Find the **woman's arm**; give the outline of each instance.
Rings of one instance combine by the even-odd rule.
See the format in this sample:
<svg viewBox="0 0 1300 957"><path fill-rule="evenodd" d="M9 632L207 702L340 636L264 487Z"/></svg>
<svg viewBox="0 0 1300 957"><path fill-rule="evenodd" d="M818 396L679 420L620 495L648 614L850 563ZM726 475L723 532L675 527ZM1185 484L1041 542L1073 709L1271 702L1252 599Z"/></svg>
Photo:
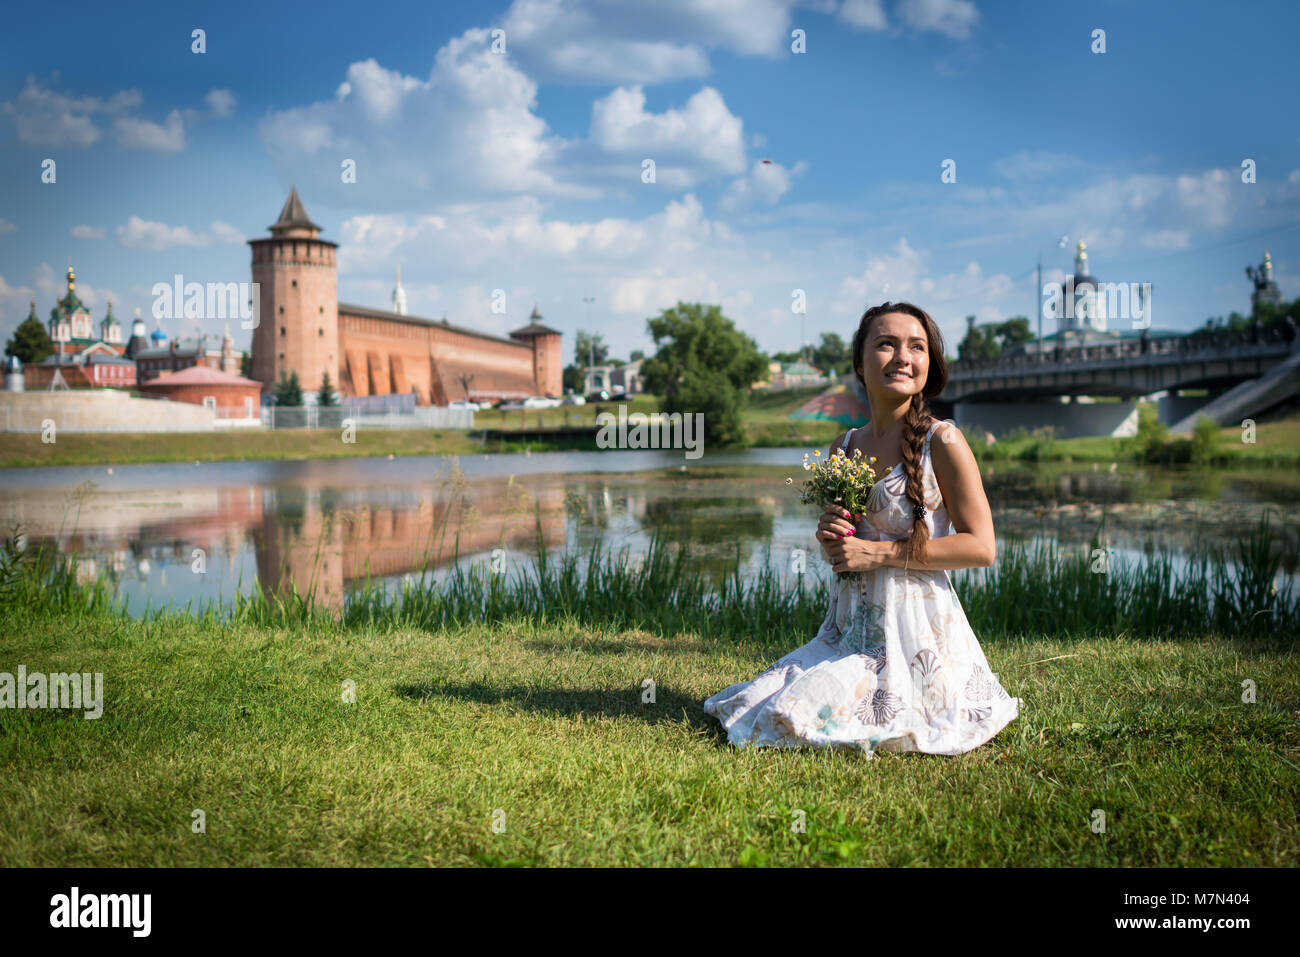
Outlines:
<svg viewBox="0 0 1300 957"><path fill-rule="evenodd" d="M927 560L923 562L906 558L906 541L873 543L882 549L882 565L936 570L991 566L996 558L996 543L990 507L982 483L977 461L960 429L947 423L939 427L931 441L931 457L936 478L954 530L953 534L930 539L926 544Z"/></svg>

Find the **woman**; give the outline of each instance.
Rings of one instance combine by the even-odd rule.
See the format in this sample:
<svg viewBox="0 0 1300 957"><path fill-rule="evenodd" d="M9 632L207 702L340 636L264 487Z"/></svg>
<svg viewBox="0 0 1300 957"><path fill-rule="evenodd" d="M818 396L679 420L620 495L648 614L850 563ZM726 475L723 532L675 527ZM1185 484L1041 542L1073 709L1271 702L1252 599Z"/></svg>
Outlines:
<svg viewBox="0 0 1300 957"><path fill-rule="evenodd" d="M996 555L992 518L975 457L956 426L933 419L924 401L941 393L948 379L942 337L932 318L918 306L902 302L873 307L863 314L853 342L853 366L869 397L871 422L840 435L831 447L875 457L876 484L865 513L854 516L835 506L821 515L816 535L834 571L864 573L835 579L827 614L815 639L786 655L752 681L729 686L704 701L704 710L722 722L731 744L780 747L833 746L875 750L960 754L987 742L1018 715L1021 700L1009 696L990 669L953 588L947 569L990 566Z"/></svg>

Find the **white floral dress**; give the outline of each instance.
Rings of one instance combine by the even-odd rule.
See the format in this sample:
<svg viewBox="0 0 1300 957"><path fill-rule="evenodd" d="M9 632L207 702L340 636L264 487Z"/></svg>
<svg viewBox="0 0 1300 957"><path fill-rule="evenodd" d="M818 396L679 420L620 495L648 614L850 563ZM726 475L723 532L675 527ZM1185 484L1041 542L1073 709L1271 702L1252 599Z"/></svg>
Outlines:
<svg viewBox="0 0 1300 957"><path fill-rule="evenodd" d="M1017 716L1023 700L1009 696L991 670L966 617L946 570L881 567L852 578L834 580L827 614L815 639L787 654L753 680L729 686L705 700L703 709L721 722L733 746L838 747L860 749L869 757L877 750L957 755L985 744ZM906 477L901 464L879 479L864 517L858 521L857 537L872 540L907 538L912 520L912 504L905 495ZM943 422L934 422L925 438L923 460L926 521L932 540L953 532L932 466L930 440Z"/></svg>

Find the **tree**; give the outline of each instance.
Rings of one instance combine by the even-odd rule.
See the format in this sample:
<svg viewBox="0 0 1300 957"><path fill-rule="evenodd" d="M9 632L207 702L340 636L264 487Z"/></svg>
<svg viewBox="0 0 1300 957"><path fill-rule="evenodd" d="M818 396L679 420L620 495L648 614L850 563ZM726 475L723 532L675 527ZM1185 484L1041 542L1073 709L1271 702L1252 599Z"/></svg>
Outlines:
<svg viewBox="0 0 1300 957"><path fill-rule="evenodd" d="M287 379L282 371L281 376L273 391L276 406L293 407L299 407L303 405L303 397L297 373L295 370Z"/></svg>
<svg viewBox="0 0 1300 957"><path fill-rule="evenodd" d="M330 378L329 371L325 370L323 374L317 401L318 406L325 407L332 407L338 405L338 399L337 394L333 388Z"/></svg>
<svg viewBox="0 0 1300 957"><path fill-rule="evenodd" d="M631 350L629 362L635 362L645 358L645 353L641 349Z"/></svg>
<svg viewBox="0 0 1300 957"><path fill-rule="evenodd" d="M610 348L603 343L603 337L597 333L589 333L585 331L578 331L575 340L575 360L578 366L585 368L590 363L598 366L606 364Z"/></svg>
<svg viewBox="0 0 1300 957"><path fill-rule="evenodd" d="M771 360L781 363L792 363L802 361L802 353L793 351L787 351L785 352L778 352L771 355Z"/></svg>
<svg viewBox="0 0 1300 957"><path fill-rule="evenodd" d="M44 325L32 315L31 315L16 327L13 337L8 342L5 349L6 356L17 356L24 365L40 362L54 353L54 345Z"/></svg>
<svg viewBox="0 0 1300 957"><path fill-rule="evenodd" d="M835 333L821 333L820 344L812 348L811 364L824 372L835 371L841 375L852 369L850 349L839 335Z"/></svg>
<svg viewBox="0 0 1300 957"><path fill-rule="evenodd" d="M648 330L658 348L656 355L642 363L642 379L646 391L662 395L661 410L667 413L704 412L705 439L722 444L738 444L744 441L739 419L749 385L767 376L767 361L751 338L738 330L717 305L687 304L679 301L675 307L664 310L660 316L647 320Z"/></svg>
<svg viewBox="0 0 1300 957"><path fill-rule="evenodd" d="M240 365L240 375L246 378L252 378L252 359L251 350L243 353Z"/></svg>
<svg viewBox="0 0 1300 957"><path fill-rule="evenodd" d="M997 358L1010 348L1033 338L1027 317L1015 317L1006 321L972 326L968 335L963 339L958 348L959 359L980 359Z"/></svg>
<svg viewBox="0 0 1300 957"><path fill-rule="evenodd" d="M576 364L564 367L562 375L562 384L565 391L568 392L581 393L585 387L585 379L582 367Z"/></svg>

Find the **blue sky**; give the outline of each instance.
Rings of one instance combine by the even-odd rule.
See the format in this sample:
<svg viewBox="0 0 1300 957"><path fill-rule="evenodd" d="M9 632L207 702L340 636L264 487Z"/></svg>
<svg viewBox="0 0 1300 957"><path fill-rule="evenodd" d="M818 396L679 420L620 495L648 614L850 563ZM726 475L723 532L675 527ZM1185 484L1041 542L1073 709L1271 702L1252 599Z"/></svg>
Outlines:
<svg viewBox="0 0 1300 957"><path fill-rule="evenodd" d="M1064 278L1077 240L1087 241L1094 274L1108 280L1151 283L1155 327L1190 330L1211 316L1250 309L1245 269L1269 249L1284 296L1300 296L1300 132L1295 119L1294 38L1300 17L1293 3L992 3L985 0L567 0L516 0L512 3L313 4L303 20L296 4L69 4L27 5L7 11L0 61L0 334L8 338L34 298L43 319L62 290L68 256L97 320L111 297L118 318L150 313L152 285L180 273L189 281L249 281L249 239L265 235L292 185L340 253L340 300L387 308L399 260L410 312L503 333L525 321L534 304L566 337L566 363L577 328L598 329L617 355L651 347L645 320L679 300L715 302L766 351L789 350L827 330L850 337L865 306L907 298L935 314L954 354L969 313L984 321L1034 313L1034 265L1041 254L1045 281ZM806 292L807 317L791 312L792 290ZM195 320L169 320L167 332L193 334ZM43 159L56 160L57 182L41 183ZM356 161L357 183L340 182L343 160ZM206 31L206 53L191 52L193 29ZM505 290L507 314L491 312L495 289ZM807 52L792 53L792 30L804 30ZM940 181L944 160L956 161L956 183ZM1241 162L1255 161L1256 183L1242 183ZM1094 29L1105 30L1105 53L1092 53ZM655 160L656 182L642 182L644 159ZM505 52L492 50L495 29L504 30Z"/></svg>

